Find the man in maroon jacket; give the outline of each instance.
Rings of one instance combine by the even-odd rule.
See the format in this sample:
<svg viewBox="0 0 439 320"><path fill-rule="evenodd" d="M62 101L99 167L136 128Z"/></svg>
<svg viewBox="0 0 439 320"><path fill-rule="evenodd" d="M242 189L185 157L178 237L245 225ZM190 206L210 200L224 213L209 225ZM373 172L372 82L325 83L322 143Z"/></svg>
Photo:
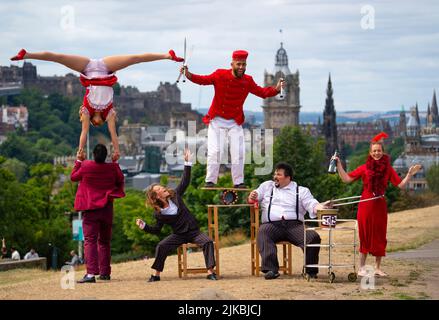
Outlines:
<svg viewBox="0 0 439 320"><path fill-rule="evenodd" d="M223 152L225 139L229 139L231 159L232 161L231 171L234 187L239 188L245 188L244 179L245 144L242 124L244 120L243 105L248 94L251 93L262 98L272 97L278 94L284 85L282 79L277 83L276 87L267 87L263 88L257 85L251 76L245 74L248 52L243 50L238 50L233 52L232 56L231 69L218 69L210 75L201 76L189 72L187 66L182 67L181 72L185 72L186 77L193 82L200 85L214 85L215 93L212 103L208 112L202 120L208 125L208 148L206 182L205 187L214 187L217 182L221 160L223 156Z"/></svg>
<svg viewBox="0 0 439 320"><path fill-rule="evenodd" d="M84 247L87 270L87 274L77 283L85 283L96 282L95 275L100 275L99 280L110 280L111 268L110 264L111 258L111 243L113 212L113 198L124 198L124 177L117 163L106 163L107 149L103 144L97 144L93 151L94 161L85 160L85 155L83 151L78 151L74 167L71 176L71 181L79 181L79 186L76 194L74 206L75 210L79 211L83 211L83 219Z"/></svg>

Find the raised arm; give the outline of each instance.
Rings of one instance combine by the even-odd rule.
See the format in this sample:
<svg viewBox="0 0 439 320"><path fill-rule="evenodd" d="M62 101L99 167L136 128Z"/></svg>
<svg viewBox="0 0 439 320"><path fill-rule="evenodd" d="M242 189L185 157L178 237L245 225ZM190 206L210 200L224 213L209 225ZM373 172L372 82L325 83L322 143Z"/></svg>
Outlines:
<svg viewBox="0 0 439 320"><path fill-rule="evenodd" d="M82 150L78 150L77 155L77 159L75 162L74 168L73 169L71 173L71 181L79 181L82 179L82 175L81 168L82 162L85 158L85 152Z"/></svg>
<svg viewBox="0 0 439 320"><path fill-rule="evenodd" d="M190 72L189 71L187 66L183 66L180 70L181 73L185 72L186 77L191 81L197 84L202 85L213 85L214 83L215 76L215 72L209 75L197 75Z"/></svg>
<svg viewBox="0 0 439 320"><path fill-rule="evenodd" d="M81 108L80 111L80 115L82 126L79 143L79 150L84 150L85 147L87 142L87 135L89 131L90 123L90 119L89 115L81 112Z"/></svg>
<svg viewBox="0 0 439 320"><path fill-rule="evenodd" d="M108 128L110 135L114 151L112 158L112 161L116 161L119 159L120 155L117 132L116 127L116 116L115 112L113 112L108 116L107 120Z"/></svg>
<svg viewBox="0 0 439 320"><path fill-rule="evenodd" d="M406 185L409 181L422 167L420 164L417 164L410 167L404 179L397 185L399 189L404 189Z"/></svg>
<svg viewBox="0 0 439 320"><path fill-rule="evenodd" d="M275 88L274 86L264 87L265 88L258 86L254 81L252 77L250 80L251 81L250 86L250 93L251 93L259 97L264 98L276 96L280 91L281 86L281 82L280 80Z"/></svg>
<svg viewBox="0 0 439 320"><path fill-rule="evenodd" d="M190 150L189 149L185 149L184 159L185 161L184 171L183 176L180 182L180 183L175 190L178 195L182 196L187 188L190 182L191 176L191 169L192 163L190 162L191 156Z"/></svg>
<svg viewBox="0 0 439 320"><path fill-rule="evenodd" d="M336 159L337 167L337 171L339 176L344 183L350 183L354 181L355 179L348 175L344 169L340 160L339 157L335 156L337 157L333 157L330 159Z"/></svg>

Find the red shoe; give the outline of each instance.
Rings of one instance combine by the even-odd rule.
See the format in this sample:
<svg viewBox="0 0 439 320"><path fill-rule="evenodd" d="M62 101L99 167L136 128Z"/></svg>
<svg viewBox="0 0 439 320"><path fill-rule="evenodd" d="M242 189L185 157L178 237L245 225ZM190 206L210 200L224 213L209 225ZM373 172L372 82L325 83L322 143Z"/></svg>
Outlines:
<svg viewBox="0 0 439 320"><path fill-rule="evenodd" d="M175 50L170 49L172 50L169 50L169 54L171 55L171 60L178 62L183 62L184 60L183 58L179 57L177 57L174 51Z"/></svg>
<svg viewBox="0 0 439 320"><path fill-rule="evenodd" d="M26 53L27 53L25 49L21 49L16 56L14 56L9 60L15 61L19 60L23 60Z"/></svg>

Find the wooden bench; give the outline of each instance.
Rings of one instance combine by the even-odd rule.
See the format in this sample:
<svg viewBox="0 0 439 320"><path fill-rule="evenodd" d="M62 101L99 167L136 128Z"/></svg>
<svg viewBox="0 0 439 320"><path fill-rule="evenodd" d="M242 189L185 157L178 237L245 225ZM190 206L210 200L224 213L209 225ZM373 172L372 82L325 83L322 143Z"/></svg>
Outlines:
<svg viewBox="0 0 439 320"><path fill-rule="evenodd" d="M47 259L44 257L34 258L36 259L23 260L1 259L0 262L0 271L5 271L20 268L37 268L45 270L47 270Z"/></svg>

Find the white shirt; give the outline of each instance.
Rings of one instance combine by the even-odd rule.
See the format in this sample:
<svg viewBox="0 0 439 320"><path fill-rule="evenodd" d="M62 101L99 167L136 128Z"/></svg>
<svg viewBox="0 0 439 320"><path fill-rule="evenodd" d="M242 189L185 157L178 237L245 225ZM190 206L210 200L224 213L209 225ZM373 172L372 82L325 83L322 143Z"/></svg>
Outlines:
<svg viewBox="0 0 439 320"><path fill-rule="evenodd" d="M213 121L216 126L220 128L226 129L230 129L233 127L238 126L235 120L233 119L227 119L217 116L215 118L211 120L211 122Z"/></svg>
<svg viewBox="0 0 439 320"><path fill-rule="evenodd" d="M283 219L288 220L293 220L297 219L296 212L296 182L292 182L288 185L282 188L275 188L275 181L266 181L259 186L257 190L258 196L258 200L260 204L262 214L261 221L263 223L269 222L268 217L268 207L269 209L271 191L273 190L273 195L271 204L270 217L270 221L278 221ZM313 196L308 188L299 186L299 210L298 219L303 222L304 216L308 211L311 218L316 218L315 206L319 203Z"/></svg>
<svg viewBox="0 0 439 320"><path fill-rule="evenodd" d="M37 254L36 252L32 254L33 253L29 252L24 256L24 260L34 259L39 258L38 252Z"/></svg>
<svg viewBox="0 0 439 320"><path fill-rule="evenodd" d="M169 206L167 208L161 209L161 214L164 215L177 215L178 208L177 207L171 200L168 200L169 204Z"/></svg>
<svg viewBox="0 0 439 320"><path fill-rule="evenodd" d="M20 256L19 252L16 250L12 253L11 258L13 260L19 260L21 259Z"/></svg>

